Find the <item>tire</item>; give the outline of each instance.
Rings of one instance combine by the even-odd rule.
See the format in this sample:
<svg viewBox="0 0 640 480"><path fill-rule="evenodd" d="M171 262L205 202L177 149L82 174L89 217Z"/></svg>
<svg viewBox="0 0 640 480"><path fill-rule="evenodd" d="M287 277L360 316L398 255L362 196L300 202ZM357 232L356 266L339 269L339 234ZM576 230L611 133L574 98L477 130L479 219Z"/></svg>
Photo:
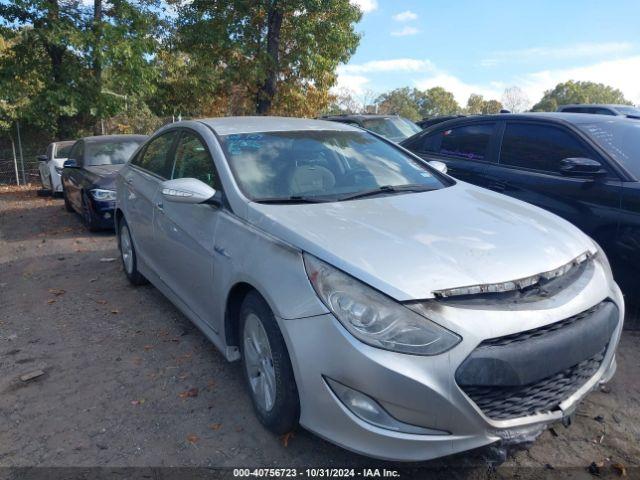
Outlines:
<svg viewBox="0 0 640 480"><path fill-rule="evenodd" d="M300 414L299 398L292 367L284 339L271 310L263 298L256 291L247 293L240 310L240 345L245 380L257 417L264 426L273 433L280 435L293 431L297 427ZM268 372L272 372L273 395L270 403L263 394L259 384L270 385ZM268 345L268 353L264 343L257 350L252 344L261 328ZM260 368L255 366L261 364Z"/></svg>
<svg viewBox="0 0 640 480"><path fill-rule="evenodd" d="M120 251L123 269L130 283L136 286L143 285L148 283L147 279L137 270L137 257L135 252L135 248L133 243L128 225L125 219L123 218L119 221L118 230L118 247Z"/></svg>
<svg viewBox="0 0 640 480"><path fill-rule="evenodd" d="M85 191L82 194L82 209L81 214L83 222L87 229L91 232L95 232L99 230L98 223L93 212L91 208L90 200Z"/></svg>
<svg viewBox="0 0 640 480"><path fill-rule="evenodd" d="M63 187L63 193L62 193L64 201L64 205L67 212L74 212L74 210L67 196L66 190Z"/></svg>

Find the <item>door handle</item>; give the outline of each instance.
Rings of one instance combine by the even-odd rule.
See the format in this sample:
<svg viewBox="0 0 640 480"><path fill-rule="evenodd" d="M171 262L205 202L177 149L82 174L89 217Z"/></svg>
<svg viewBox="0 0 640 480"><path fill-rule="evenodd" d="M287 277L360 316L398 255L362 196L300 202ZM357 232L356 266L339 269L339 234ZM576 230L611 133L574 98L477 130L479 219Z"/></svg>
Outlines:
<svg viewBox="0 0 640 480"><path fill-rule="evenodd" d="M157 202L155 206L156 206L157 210L158 209L160 213L164 213L164 207L162 202Z"/></svg>

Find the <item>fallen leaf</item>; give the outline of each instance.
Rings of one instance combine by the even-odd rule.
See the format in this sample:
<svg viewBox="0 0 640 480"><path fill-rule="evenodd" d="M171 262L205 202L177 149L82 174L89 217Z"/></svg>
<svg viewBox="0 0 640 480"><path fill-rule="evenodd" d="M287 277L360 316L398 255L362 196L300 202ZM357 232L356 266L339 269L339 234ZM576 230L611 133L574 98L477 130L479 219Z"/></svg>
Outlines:
<svg viewBox="0 0 640 480"><path fill-rule="evenodd" d="M131 403L133 405L141 405L145 403L145 399L139 399L137 400L132 400Z"/></svg>
<svg viewBox="0 0 640 480"><path fill-rule="evenodd" d="M24 382L26 382L44 375L45 372L42 370L37 370L30 372L21 376L20 375L20 380Z"/></svg>
<svg viewBox="0 0 640 480"><path fill-rule="evenodd" d="M119 312L119 311L115 309L110 311L112 312L110 313L114 314L118 314Z"/></svg>
<svg viewBox="0 0 640 480"><path fill-rule="evenodd" d="M616 472L619 476L626 477L627 473L625 465L624 465L620 463L616 463L611 465L611 466Z"/></svg>
<svg viewBox="0 0 640 480"><path fill-rule="evenodd" d="M192 388L188 390L180 393L179 397L185 399L183 398L197 397L199 392L197 388Z"/></svg>
<svg viewBox="0 0 640 480"><path fill-rule="evenodd" d="M99 299L101 300L95 300L96 303L103 305L107 304L107 301L105 300Z"/></svg>
<svg viewBox="0 0 640 480"><path fill-rule="evenodd" d="M151 345L146 345L143 347L145 351L149 351L149 350L153 349L153 346Z"/></svg>
<svg viewBox="0 0 640 480"><path fill-rule="evenodd" d="M210 426L209 428L215 431L219 430L221 428L222 424L220 423L215 423L211 425Z"/></svg>
<svg viewBox="0 0 640 480"><path fill-rule="evenodd" d="M108 263L113 262L117 260L117 258L113 257L109 257L105 258L101 258L100 261L100 262L104 263Z"/></svg>
<svg viewBox="0 0 640 480"><path fill-rule="evenodd" d="M198 442L199 438L197 435L192 434L187 436L187 439L189 443L194 444Z"/></svg>
<svg viewBox="0 0 640 480"><path fill-rule="evenodd" d="M280 437L280 439L282 443L285 448L288 447L289 442L294 436L294 432L292 431L287 433L286 433Z"/></svg>
<svg viewBox="0 0 640 480"><path fill-rule="evenodd" d="M54 299L49 299L47 302L48 304L52 304L56 302L56 300Z"/></svg>

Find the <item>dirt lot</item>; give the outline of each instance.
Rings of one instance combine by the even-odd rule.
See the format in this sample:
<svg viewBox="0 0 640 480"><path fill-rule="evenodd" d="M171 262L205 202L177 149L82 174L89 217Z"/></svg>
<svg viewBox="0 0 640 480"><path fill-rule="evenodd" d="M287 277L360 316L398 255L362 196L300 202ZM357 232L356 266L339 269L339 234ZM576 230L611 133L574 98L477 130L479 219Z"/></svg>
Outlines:
<svg viewBox="0 0 640 480"><path fill-rule="evenodd" d="M300 429L291 439L275 438L256 421L242 383L239 364L229 364L188 321L152 286L131 288L121 270L114 237L111 233L89 234L81 225L78 217L65 212L61 199L37 198L35 190L11 191L0 191L0 467L31 466L185 467L384 466L392 468L430 469L447 477L470 478L555 475L568 473L574 478L589 478L588 465L602 463L601 476L619 476L613 464L626 465L629 478L640 474L640 334L625 331L618 355L619 371L607 390L593 393L580 408L575 422L568 430L561 426L546 432L529 449L513 452L497 471L489 471L482 451L419 465L396 465L372 461L338 448ZM40 370L45 374L25 382L19 376ZM453 476L451 467L465 467Z"/></svg>

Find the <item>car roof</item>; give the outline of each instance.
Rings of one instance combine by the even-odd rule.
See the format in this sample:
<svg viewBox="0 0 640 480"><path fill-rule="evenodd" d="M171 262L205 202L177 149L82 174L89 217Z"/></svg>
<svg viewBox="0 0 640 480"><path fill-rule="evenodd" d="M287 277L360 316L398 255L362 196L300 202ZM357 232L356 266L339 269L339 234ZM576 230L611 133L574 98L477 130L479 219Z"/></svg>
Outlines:
<svg viewBox="0 0 640 480"><path fill-rule="evenodd" d="M266 116L245 116L241 117L226 117L201 119L197 121L211 127L217 134L222 135L267 132L328 130L343 131L361 131L360 129L344 124L329 121L301 118ZM170 125L173 126L188 125L190 121L178 122Z"/></svg>
<svg viewBox="0 0 640 480"><path fill-rule="evenodd" d="M591 108L595 107L608 108L627 107L631 107L631 105L615 104L565 104L567 105L562 105L558 108L573 108L580 107Z"/></svg>
<svg viewBox="0 0 640 480"><path fill-rule="evenodd" d="M120 141L129 139L132 140L137 140L144 141L149 137L146 135L122 134L118 135L110 135L92 136L84 137L80 140L90 143L108 143L114 141Z"/></svg>
<svg viewBox="0 0 640 480"><path fill-rule="evenodd" d="M548 120L560 123L579 124L592 124L602 122L634 122L623 116L617 116L593 114L581 113L555 112L528 112L530 113L512 114L504 114L476 115L448 120L429 127L427 130L436 130L451 125L455 125L465 123L474 123L486 121L527 120Z"/></svg>
<svg viewBox="0 0 640 480"><path fill-rule="evenodd" d="M391 118L397 118L400 116L396 114L338 114L334 115L325 115L319 118L324 119L334 120L343 119L349 119L360 120L382 118L382 119Z"/></svg>

